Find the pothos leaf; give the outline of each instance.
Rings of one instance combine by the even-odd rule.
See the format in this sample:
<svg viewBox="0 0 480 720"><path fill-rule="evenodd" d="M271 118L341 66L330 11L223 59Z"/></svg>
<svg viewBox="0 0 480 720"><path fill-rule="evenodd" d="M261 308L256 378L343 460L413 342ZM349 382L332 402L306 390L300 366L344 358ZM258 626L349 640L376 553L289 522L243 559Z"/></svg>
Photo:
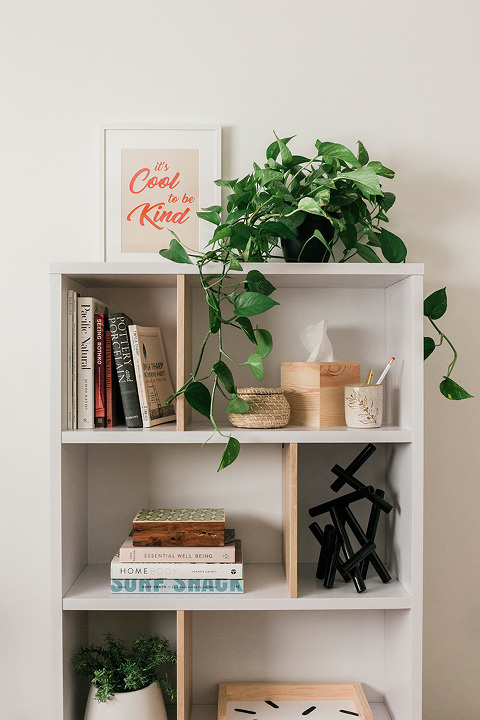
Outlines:
<svg viewBox="0 0 480 720"><path fill-rule="evenodd" d="M269 297L261 293L248 291L244 291L235 297L234 305L235 313L241 317L246 317L256 315L262 313L280 303L273 300Z"/></svg>
<svg viewBox="0 0 480 720"><path fill-rule="evenodd" d="M432 353L435 349L435 344L434 340L430 337L424 337L424 360L426 360Z"/></svg>
<svg viewBox="0 0 480 720"><path fill-rule="evenodd" d="M257 292L267 296L271 294L276 288L268 281L260 271L256 270L252 270L247 273L246 279L246 289L250 291Z"/></svg>
<svg viewBox="0 0 480 720"><path fill-rule="evenodd" d="M223 469L235 461L239 454L240 450L240 444L238 440L234 437L230 436L228 440L223 453L221 459L217 472Z"/></svg>
<svg viewBox="0 0 480 720"><path fill-rule="evenodd" d="M246 317L235 317L235 323L239 325L252 343L256 344L256 339L253 327L251 321Z"/></svg>
<svg viewBox="0 0 480 720"><path fill-rule="evenodd" d="M273 341L271 333L267 330L258 328L255 330L256 338L256 342L257 348L256 352L262 359L266 357L271 351L273 347Z"/></svg>
<svg viewBox="0 0 480 720"><path fill-rule="evenodd" d="M192 382L186 389L184 393L185 398L192 407L206 417L209 419L210 415L211 397L208 388L200 382Z"/></svg>
<svg viewBox="0 0 480 720"><path fill-rule="evenodd" d="M450 378L445 376L440 384L439 388L441 393L447 398L451 400L459 400L463 399L472 398L473 396L469 394L466 390Z"/></svg>
<svg viewBox="0 0 480 720"><path fill-rule="evenodd" d="M262 381L264 378L264 370L262 357L257 353L253 353L248 357L247 363L250 369L257 380Z"/></svg>
<svg viewBox="0 0 480 720"><path fill-rule="evenodd" d="M367 151L365 147L361 141L357 141L358 149L358 160L361 164L362 166L367 164L369 160L369 156Z"/></svg>
<svg viewBox="0 0 480 720"><path fill-rule="evenodd" d="M209 306L209 322L210 330L212 334L216 334L219 330L221 325L221 320L217 310Z"/></svg>
<svg viewBox="0 0 480 720"><path fill-rule="evenodd" d="M226 412L231 413L236 413L243 414L247 412L250 408L248 402L235 394L233 394L229 401L227 405Z"/></svg>
<svg viewBox="0 0 480 720"><path fill-rule="evenodd" d="M191 260L186 251L175 236L171 241L168 249L163 249L158 252L161 256L174 262L188 264L193 264L192 260Z"/></svg>
<svg viewBox="0 0 480 720"><path fill-rule="evenodd" d="M407 253L407 248L401 239L393 233L382 228L380 235L380 240L382 253L387 261L391 263L397 263L402 262L405 260Z"/></svg>
<svg viewBox="0 0 480 720"><path fill-rule="evenodd" d="M213 366L213 370L219 379L222 383L228 393L232 394L236 392L233 376L230 369L226 364L226 363L220 360L216 362Z"/></svg>
<svg viewBox="0 0 480 720"><path fill-rule="evenodd" d="M447 309L447 299L446 288L442 288L429 295L424 301L424 315L428 318L434 320L438 319L443 316Z"/></svg>
<svg viewBox="0 0 480 720"><path fill-rule="evenodd" d="M373 249L365 245L358 243L356 246L356 250L360 257L368 262L373 263L380 263L381 261L379 257L378 257Z"/></svg>

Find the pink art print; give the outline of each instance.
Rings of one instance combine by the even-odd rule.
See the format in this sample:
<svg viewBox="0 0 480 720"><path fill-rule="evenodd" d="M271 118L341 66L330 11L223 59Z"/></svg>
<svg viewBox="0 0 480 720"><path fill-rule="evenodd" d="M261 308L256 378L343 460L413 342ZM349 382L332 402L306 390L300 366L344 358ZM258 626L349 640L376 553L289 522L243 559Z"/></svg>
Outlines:
<svg viewBox="0 0 480 720"><path fill-rule="evenodd" d="M198 205L199 187L199 151L195 149L121 149L121 253L157 253L160 249L168 247L172 237L169 229L173 230L189 248L198 249L199 245Z"/></svg>

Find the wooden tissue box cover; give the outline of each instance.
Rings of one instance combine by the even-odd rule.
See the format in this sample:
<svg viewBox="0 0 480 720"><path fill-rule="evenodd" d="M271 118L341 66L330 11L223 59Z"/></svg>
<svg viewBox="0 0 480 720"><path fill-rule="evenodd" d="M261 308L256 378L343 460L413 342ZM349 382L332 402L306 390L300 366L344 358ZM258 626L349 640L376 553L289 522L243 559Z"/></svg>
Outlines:
<svg viewBox="0 0 480 720"><path fill-rule="evenodd" d="M360 383L360 363L356 362L281 362L281 386L284 391L291 408L290 424L300 426L320 427L339 426L345 425L344 401L344 386L350 384Z"/></svg>
<svg viewBox="0 0 480 720"><path fill-rule="evenodd" d="M202 508L200 509L146 509L139 511L133 521L132 538L134 546L206 547L223 546L225 541L225 509L213 508Z"/></svg>

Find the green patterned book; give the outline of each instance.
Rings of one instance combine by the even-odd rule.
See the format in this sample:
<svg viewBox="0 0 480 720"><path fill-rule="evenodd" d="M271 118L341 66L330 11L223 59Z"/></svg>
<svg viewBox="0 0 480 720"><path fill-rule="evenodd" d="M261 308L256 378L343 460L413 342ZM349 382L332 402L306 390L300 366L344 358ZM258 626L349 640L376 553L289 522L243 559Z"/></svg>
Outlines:
<svg viewBox="0 0 480 720"><path fill-rule="evenodd" d="M220 546L224 544L225 530L225 510L217 508L190 508L186 509L143 509L138 512L133 521L132 536L134 546L159 546L170 547L183 546L187 547L200 546Z"/></svg>

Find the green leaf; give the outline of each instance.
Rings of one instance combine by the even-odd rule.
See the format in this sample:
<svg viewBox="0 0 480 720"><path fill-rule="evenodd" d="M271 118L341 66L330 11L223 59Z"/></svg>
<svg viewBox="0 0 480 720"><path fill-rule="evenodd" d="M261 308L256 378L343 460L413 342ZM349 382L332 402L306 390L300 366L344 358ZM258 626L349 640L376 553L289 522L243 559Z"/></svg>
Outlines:
<svg viewBox="0 0 480 720"><path fill-rule="evenodd" d="M325 214L320 206L313 198L309 197L304 197L299 201L298 206L298 210L300 210L312 214L321 215Z"/></svg>
<svg viewBox="0 0 480 720"><path fill-rule="evenodd" d="M220 360L216 362L213 366L213 370L225 388L226 391L231 394L236 392L235 384L232 373L230 369L226 364L226 363Z"/></svg>
<svg viewBox="0 0 480 720"><path fill-rule="evenodd" d="M243 414L249 411L250 407L247 401L240 397L235 394L233 394L227 405L226 412Z"/></svg>
<svg viewBox="0 0 480 720"><path fill-rule="evenodd" d="M266 155L267 160L270 159L276 160L280 152L280 148L277 140L273 141L267 148ZM294 136L288 138L283 138L282 141L285 145L292 140Z"/></svg>
<svg viewBox="0 0 480 720"><path fill-rule="evenodd" d="M247 363L250 369L257 380L262 381L264 378L264 370L262 357L257 353L253 353L248 357Z"/></svg>
<svg viewBox="0 0 480 720"><path fill-rule="evenodd" d="M440 384L439 388L441 393L447 398L451 400L458 400L472 398L473 396L469 394L466 390L450 378L444 376L444 380Z"/></svg>
<svg viewBox="0 0 480 720"><path fill-rule="evenodd" d="M356 247L358 236L357 231L355 225L349 224L345 228L339 235L345 247L350 250Z"/></svg>
<svg viewBox="0 0 480 720"><path fill-rule="evenodd" d="M242 223L237 223L231 226L230 242L230 246L235 249L244 250L250 238L251 233L251 229L247 226Z"/></svg>
<svg viewBox="0 0 480 720"><path fill-rule="evenodd" d="M194 264L190 258L185 250L176 237L173 237L171 241L168 249L163 249L158 252L163 257L177 263Z"/></svg>
<svg viewBox="0 0 480 720"><path fill-rule="evenodd" d="M260 271L256 270L252 270L247 273L246 279L246 284L245 286L248 291L256 292L260 293L264 295L269 295L276 289L264 276Z"/></svg>
<svg viewBox="0 0 480 720"><path fill-rule="evenodd" d="M357 141L358 149L358 160L361 164L363 166L367 164L369 160L369 156L367 151L365 147L361 141Z"/></svg>
<svg viewBox="0 0 480 720"><path fill-rule="evenodd" d="M389 192L384 192L383 197L378 200L379 204L386 213L393 205L395 203L396 197L393 193Z"/></svg>
<svg viewBox="0 0 480 720"><path fill-rule="evenodd" d="M219 315L217 311L213 307L209 306L209 324L212 334L216 334L219 330L221 325L221 320Z"/></svg>
<svg viewBox="0 0 480 720"><path fill-rule="evenodd" d="M271 235L275 237L290 239L294 241L297 239L292 231L285 223L276 221L270 221L264 223L260 228L260 233L263 235Z"/></svg>
<svg viewBox="0 0 480 720"><path fill-rule="evenodd" d="M424 300L424 315L428 318L435 320L441 318L447 310L447 299L446 288L442 288L434 292Z"/></svg>
<svg viewBox="0 0 480 720"><path fill-rule="evenodd" d="M424 337L424 360L426 360L432 353L435 349L435 344L434 340L430 337Z"/></svg>
<svg viewBox="0 0 480 720"><path fill-rule="evenodd" d="M192 408L193 408L208 418L210 417L211 396L207 387L199 382L192 382L186 389L184 393L185 398Z"/></svg>
<svg viewBox="0 0 480 720"><path fill-rule="evenodd" d="M243 269L242 265L240 263L236 258L232 256L230 259L229 270L229 271L233 270L238 271L242 271Z"/></svg>
<svg viewBox="0 0 480 720"><path fill-rule="evenodd" d="M275 134L276 139L277 137L277 142L279 147L282 161L283 164L286 165L292 160L292 154L286 143Z"/></svg>
<svg viewBox="0 0 480 720"><path fill-rule="evenodd" d="M256 352L262 359L266 357L271 351L273 347L273 341L271 333L267 330L258 328L255 330L256 338L256 342L257 348Z"/></svg>
<svg viewBox="0 0 480 720"><path fill-rule="evenodd" d="M405 260L407 253L407 248L400 238L389 231L381 228L380 236L380 240L382 253L387 261L390 263L397 263L402 262Z"/></svg>
<svg viewBox="0 0 480 720"><path fill-rule="evenodd" d="M392 179L395 175L394 171L384 166L381 162L377 161L368 161L368 167L372 168L376 174L384 177Z"/></svg>
<svg viewBox="0 0 480 720"><path fill-rule="evenodd" d="M339 178L343 178L352 182L365 194L372 195L382 195L382 193L377 175L370 167L365 167L357 170L347 172L339 173L337 177Z"/></svg>
<svg viewBox="0 0 480 720"><path fill-rule="evenodd" d="M238 440L234 437L230 436L226 445L223 453L221 459L217 472L223 469L235 461L239 454L240 450L240 444Z"/></svg>
<svg viewBox="0 0 480 720"><path fill-rule="evenodd" d="M214 184L220 187L227 187L231 189L235 186L238 181L238 179L232 180L227 180L218 179L214 181Z"/></svg>
<svg viewBox="0 0 480 720"><path fill-rule="evenodd" d="M231 226L227 224L222 224L216 228L213 234L212 239L216 241L217 240L230 236L231 230Z"/></svg>
<svg viewBox="0 0 480 720"><path fill-rule="evenodd" d="M248 317L262 313L276 305L280 304L262 293L247 291L245 291L236 296L234 304L235 313L240 317Z"/></svg>
<svg viewBox="0 0 480 720"><path fill-rule="evenodd" d="M235 322L240 326L247 336L252 343L256 344L256 338L251 321L246 317L236 317Z"/></svg>
<svg viewBox="0 0 480 720"><path fill-rule="evenodd" d="M381 259L376 255L375 251L371 248L365 245L358 243L356 246L356 250L360 257L370 263L380 263Z"/></svg>
<svg viewBox="0 0 480 720"><path fill-rule="evenodd" d="M360 163L355 156L354 153L345 146L337 143L327 142L321 142L317 141L316 146L319 154L323 156L327 161L331 161L333 158L344 161L355 167L360 167Z"/></svg>
<svg viewBox="0 0 480 720"><path fill-rule="evenodd" d="M326 241L322 233L317 229L313 231L313 237L317 238L326 248L332 257L333 257L334 254L332 250L331 245L330 243ZM302 250L300 253L301 254Z"/></svg>
<svg viewBox="0 0 480 720"><path fill-rule="evenodd" d="M221 213L223 209L221 205L213 205L201 209L204 211L211 211L221 214Z"/></svg>
<svg viewBox="0 0 480 720"><path fill-rule="evenodd" d="M282 180L283 176L282 172L268 168L262 169L257 166L255 174L256 179L261 185L265 185L275 180Z"/></svg>
<svg viewBox="0 0 480 720"><path fill-rule="evenodd" d="M200 211L201 212L197 212L197 216L201 219L203 219L218 226L221 224L221 218L218 212L214 211L208 211L204 212Z"/></svg>

